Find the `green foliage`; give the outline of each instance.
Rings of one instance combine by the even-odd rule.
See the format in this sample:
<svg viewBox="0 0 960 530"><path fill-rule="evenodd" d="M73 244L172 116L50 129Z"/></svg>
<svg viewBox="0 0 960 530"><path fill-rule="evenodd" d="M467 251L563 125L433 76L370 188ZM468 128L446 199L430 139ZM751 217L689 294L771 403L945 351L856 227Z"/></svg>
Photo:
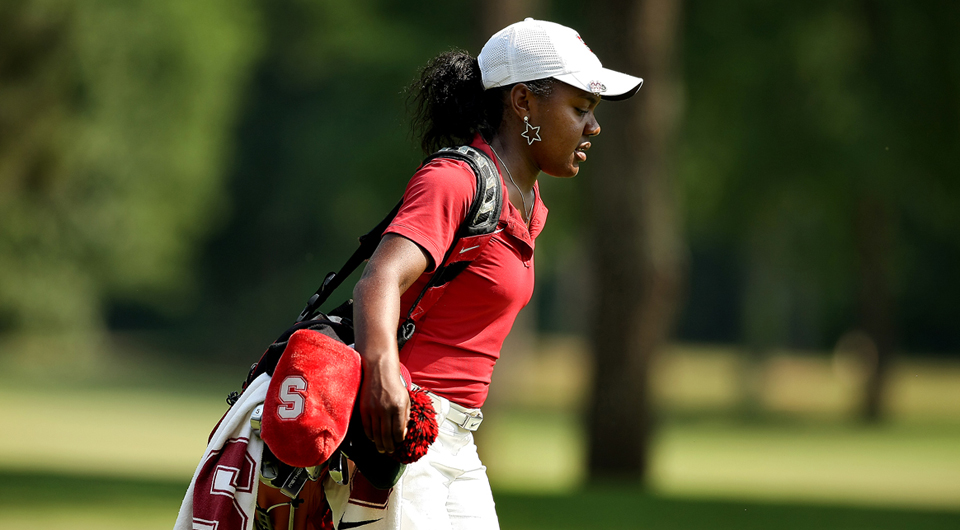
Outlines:
<svg viewBox="0 0 960 530"><path fill-rule="evenodd" d="M249 345L267 343L291 322L328 271L336 270L356 247L357 237L372 228L395 204L423 155L409 134L405 88L413 81L419 68L440 51L453 46L467 46L461 30L472 25L463 6L429 2L410 5L384 1L340 2L287 0L261 3L266 48L254 76L251 101L244 110L237 129L238 151L228 190L234 205L230 216L203 250L203 302L189 318L201 334L212 328L218 330L214 348L249 357ZM348 280L330 302L336 304L349 297L353 283Z"/></svg>
<svg viewBox="0 0 960 530"><path fill-rule="evenodd" d="M928 330L939 330L944 340L960 343L938 308L906 303L920 299L931 301L960 294L955 275L942 275L932 282L940 287L919 292L918 283L945 254L956 254L960 238L960 193L956 147L960 141L960 60L960 40L951 22L959 15L955 2L810 2L786 5L744 0L733 2L689 2L685 62L688 107L680 168L693 247L734 248L745 280L743 337L758 344L797 343L808 346L830 345L842 330L855 324L859 275L857 245L865 232L889 229L890 242L885 262L893 295L905 310L900 320L909 345L927 348L917 326L926 320ZM856 212L865 203L878 204L878 224L858 233ZM925 241L917 239L917 233L938 234Z"/></svg>
<svg viewBox="0 0 960 530"><path fill-rule="evenodd" d="M191 284L191 264L196 243L223 213L222 177L229 150L229 128L240 100L242 83L258 47L256 16L247 2L131 2L99 1L55 2L21 0L4 3L0 11L0 101L4 110L0 117L0 222L0 312L6 329L97 328L103 302L108 297L139 300L172 310Z"/></svg>
<svg viewBox="0 0 960 530"><path fill-rule="evenodd" d="M0 3L0 330L99 327L105 310L131 328L170 314L203 327L227 314L237 316L236 337L259 326L258 341L285 325L326 272L337 267L363 233L393 204L421 157L408 133L404 88L429 58L454 46L476 53L487 35L480 35L479 6L466 2L426 2L304 0L187 2L12 0ZM959 258L960 194L956 150L960 137L960 43L951 24L958 14L954 2L824 1L782 5L752 0L719 3L692 0L686 4L682 48L687 107L682 130L678 170L693 259L693 287L683 334L697 338L696 330L737 327L720 338L825 347L854 322L857 286L855 206L866 197L880 205L891 228L891 287L901 310L898 322L910 347L960 342L948 322L960 283L949 264ZM541 324L569 330L585 295L589 258L579 251L590 213L581 199L594 167L589 161L573 182L542 178L543 196L552 213L537 248ZM581 26L580 4L556 0L541 6L544 15L594 35L601 30ZM603 104L597 113L601 122L616 106ZM606 149L603 135L593 149Z"/></svg>

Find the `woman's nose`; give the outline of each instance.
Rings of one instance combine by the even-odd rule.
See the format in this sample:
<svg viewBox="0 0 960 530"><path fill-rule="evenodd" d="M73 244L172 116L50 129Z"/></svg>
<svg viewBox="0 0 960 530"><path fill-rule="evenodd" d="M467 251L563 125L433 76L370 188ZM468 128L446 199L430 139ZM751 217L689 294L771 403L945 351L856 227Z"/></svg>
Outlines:
<svg viewBox="0 0 960 530"><path fill-rule="evenodd" d="M597 136L601 133L601 128L596 118L588 124L585 130L586 135L590 137Z"/></svg>

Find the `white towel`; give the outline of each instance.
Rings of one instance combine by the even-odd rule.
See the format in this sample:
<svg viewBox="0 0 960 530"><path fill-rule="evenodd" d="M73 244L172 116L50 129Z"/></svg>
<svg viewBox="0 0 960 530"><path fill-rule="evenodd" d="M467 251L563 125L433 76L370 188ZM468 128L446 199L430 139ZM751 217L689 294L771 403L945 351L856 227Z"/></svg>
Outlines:
<svg viewBox="0 0 960 530"><path fill-rule="evenodd" d="M257 405L264 402L270 379L269 375L261 374L248 387L223 418L213 434L184 497L174 530L251 530L254 524L260 466L264 444L258 435L253 434L250 422L251 413Z"/></svg>

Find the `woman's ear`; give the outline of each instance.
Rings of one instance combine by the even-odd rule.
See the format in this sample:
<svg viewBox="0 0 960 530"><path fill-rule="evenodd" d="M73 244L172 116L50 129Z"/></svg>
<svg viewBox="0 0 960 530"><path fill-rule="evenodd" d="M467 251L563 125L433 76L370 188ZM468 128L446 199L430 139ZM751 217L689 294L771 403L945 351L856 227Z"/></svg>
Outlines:
<svg viewBox="0 0 960 530"><path fill-rule="evenodd" d="M511 111L522 120L525 117L530 115L532 102L535 96L525 84L521 83L517 83L512 88L509 94L508 108Z"/></svg>

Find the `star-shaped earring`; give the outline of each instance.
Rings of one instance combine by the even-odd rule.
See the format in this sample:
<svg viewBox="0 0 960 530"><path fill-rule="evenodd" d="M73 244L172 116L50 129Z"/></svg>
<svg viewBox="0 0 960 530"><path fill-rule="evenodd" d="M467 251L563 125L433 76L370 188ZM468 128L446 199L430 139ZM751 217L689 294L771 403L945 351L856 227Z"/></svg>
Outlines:
<svg viewBox="0 0 960 530"><path fill-rule="evenodd" d="M542 141L539 134L540 126L534 126L529 123L529 118L525 116L524 121L526 127L525 131L520 135L528 141L528 145L532 145L534 141ZM532 130L533 136L530 135Z"/></svg>

